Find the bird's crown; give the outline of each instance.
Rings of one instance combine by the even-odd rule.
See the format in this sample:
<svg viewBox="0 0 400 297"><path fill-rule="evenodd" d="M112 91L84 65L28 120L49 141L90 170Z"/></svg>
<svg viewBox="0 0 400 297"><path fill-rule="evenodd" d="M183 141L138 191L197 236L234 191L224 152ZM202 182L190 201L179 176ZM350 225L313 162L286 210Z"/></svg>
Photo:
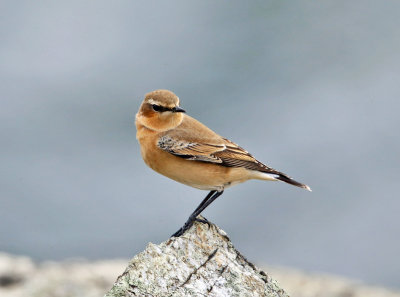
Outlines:
<svg viewBox="0 0 400 297"><path fill-rule="evenodd" d="M147 103L154 105L154 104L157 105L168 108L173 108L179 105L179 98L172 92L168 90L167 90L159 89L161 90L157 90L147 93L145 96L144 102Z"/></svg>

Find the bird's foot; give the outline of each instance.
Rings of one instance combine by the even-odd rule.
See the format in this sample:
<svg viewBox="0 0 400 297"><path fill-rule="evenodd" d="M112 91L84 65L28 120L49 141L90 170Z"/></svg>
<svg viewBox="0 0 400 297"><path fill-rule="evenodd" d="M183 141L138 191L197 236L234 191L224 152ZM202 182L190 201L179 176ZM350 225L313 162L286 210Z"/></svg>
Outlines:
<svg viewBox="0 0 400 297"><path fill-rule="evenodd" d="M171 236L174 237L180 237L182 235L193 226L194 222L196 218L192 216L189 217L189 218L181 228Z"/></svg>
<svg viewBox="0 0 400 297"><path fill-rule="evenodd" d="M200 217L196 217L195 220L197 222L204 223L202 224L207 224L209 228L211 225L211 224L206 218L202 217L198 218Z"/></svg>
<svg viewBox="0 0 400 297"><path fill-rule="evenodd" d="M191 228L193 224L193 221L189 222L186 222L179 230L174 233L171 237L179 237L184 234L187 230Z"/></svg>
<svg viewBox="0 0 400 297"><path fill-rule="evenodd" d="M206 224L207 224L209 228L211 225L211 224L206 218L202 217L198 217L194 218L189 218L189 219L179 230L174 233L171 237L179 237L192 227L195 221L198 222Z"/></svg>
<svg viewBox="0 0 400 297"><path fill-rule="evenodd" d="M183 235L184 231L182 226L181 228L172 235L170 236L173 237L181 237L179 236Z"/></svg>

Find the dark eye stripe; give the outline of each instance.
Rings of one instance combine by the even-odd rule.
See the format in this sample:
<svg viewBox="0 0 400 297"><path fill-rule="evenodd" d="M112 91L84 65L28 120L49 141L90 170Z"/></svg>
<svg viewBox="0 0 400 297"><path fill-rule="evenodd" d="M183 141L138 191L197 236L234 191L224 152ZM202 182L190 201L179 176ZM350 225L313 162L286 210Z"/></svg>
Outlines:
<svg viewBox="0 0 400 297"><path fill-rule="evenodd" d="M173 111L173 109L171 108L164 107L159 105L153 104L152 103L152 107L154 111L158 112Z"/></svg>

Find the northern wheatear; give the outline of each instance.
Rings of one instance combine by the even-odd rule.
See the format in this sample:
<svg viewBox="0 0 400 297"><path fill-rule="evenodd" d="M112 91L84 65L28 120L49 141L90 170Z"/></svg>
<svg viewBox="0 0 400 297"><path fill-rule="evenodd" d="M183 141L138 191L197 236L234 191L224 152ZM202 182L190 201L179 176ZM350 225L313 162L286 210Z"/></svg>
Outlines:
<svg viewBox="0 0 400 297"><path fill-rule="evenodd" d="M211 191L191 215L185 224L172 236L179 236L192 226L197 216L229 187L246 181L250 179L255 179L273 181L281 181L311 191L310 187L294 180L287 175L261 163L245 150L229 140L220 136L198 121L185 114L185 110L179 107L179 99L173 92L166 90L157 90L147 94L136 115L137 138L140 144L143 159L148 166L159 173L181 183L203 190Z"/></svg>

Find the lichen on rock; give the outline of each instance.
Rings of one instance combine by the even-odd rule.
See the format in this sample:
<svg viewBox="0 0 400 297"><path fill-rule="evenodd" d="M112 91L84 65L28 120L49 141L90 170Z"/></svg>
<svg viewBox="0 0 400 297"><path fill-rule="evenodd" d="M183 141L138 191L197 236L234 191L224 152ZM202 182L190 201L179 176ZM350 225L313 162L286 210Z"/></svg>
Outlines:
<svg viewBox="0 0 400 297"><path fill-rule="evenodd" d="M193 227L180 237L173 237L158 245L149 243L146 249L131 260L126 270L117 280L113 287L105 296L110 297L145 296L172 296L176 297L183 296L216 296L220 297L231 296L252 297L256 296L281 297L288 296L284 290L280 288L276 281L272 280L269 276L247 260L235 249L225 232L215 225L196 222Z"/></svg>

